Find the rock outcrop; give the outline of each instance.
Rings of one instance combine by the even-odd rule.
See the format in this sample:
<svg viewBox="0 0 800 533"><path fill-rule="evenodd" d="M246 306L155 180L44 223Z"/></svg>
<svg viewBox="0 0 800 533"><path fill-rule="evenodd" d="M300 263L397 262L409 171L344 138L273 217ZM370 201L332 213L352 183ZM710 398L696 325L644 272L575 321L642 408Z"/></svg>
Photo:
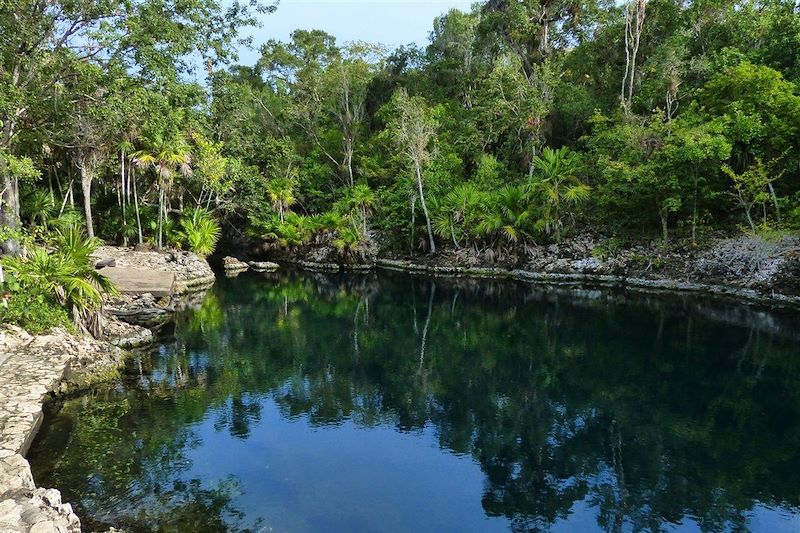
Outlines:
<svg viewBox="0 0 800 533"><path fill-rule="evenodd" d="M190 293L203 291L213 284L215 276L207 261L190 252L180 251L171 251L159 252L117 247L106 246L98 248L94 256L106 259L113 259L117 268L124 268L174 273L175 279L172 293L168 296L155 296L149 292L135 293L131 291L115 296L106 296L104 306L105 312L117 320L141 328L156 328L170 320L175 310L181 307L181 302L187 299ZM120 346L129 347L146 342L147 333L140 331L129 331L125 336L126 340L121 344L115 340L122 336L118 331L107 334L105 338Z"/></svg>
<svg viewBox="0 0 800 533"><path fill-rule="evenodd" d="M98 260L106 260L113 259L116 267L121 268L130 268L174 272L176 281L175 292L180 293L195 289L207 287L214 283L215 277L213 272L207 261L190 252L173 250L161 252L130 248L108 246L98 247L93 256Z"/></svg>

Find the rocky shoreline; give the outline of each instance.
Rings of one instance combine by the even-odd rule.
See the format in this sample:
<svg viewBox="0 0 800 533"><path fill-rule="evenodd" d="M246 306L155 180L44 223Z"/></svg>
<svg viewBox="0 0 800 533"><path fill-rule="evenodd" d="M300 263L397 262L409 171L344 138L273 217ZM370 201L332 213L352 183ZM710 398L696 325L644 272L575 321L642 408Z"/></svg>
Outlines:
<svg viewBox="0 0 800 533"><path fill-rule="evenodd" d="M387 259L377 259L376 266L383 269L441 276L468 277L499 279L510 279L547 285L623 288L648 292L692 292L717 296L729 297L748 302L770 305L800 307L800 296L777 293L765 293L752 289L727 285L703 283L670 279L652 279L622 275L583 273L536 272L526 270L483 267L438 266L405 260Z"/></svg>
<svg viewBox="0 0 800 533"><path fill-rule="evenodd" d="M42 402L49 396L84 386L99 373L112 376L124 359L124 350L106 341L97 340L87 336L79 337L62 329L56 329L46 335L32 336L17 327L7 327L0 331L0 378L2 382L0 389L0 531L37 533L54 532L80 532L80 522L69 503L62 503L59 490L36 487L25 456L43 420Z"/></svg>
<svg viewBox="0 0 800 533"><path fill-rule="evenodd" d="M471 249L451 250L432 255L402 256L386 252L355 260L312 248L300 250L292 257L284 253L266 257L272 260L289 263L306 270L327 272L358 271L380 268L442 276L464 276L490 278L507 278L548 285L581 285L597 287L610 287L652 292L688 292L731 298L741 301L773 306L800 307L800 237L788 236L773 240L747 235L712 239L702 247L683 243L664 251L657 242L623 245L611 239L584 234L559 244L528 246L500 254L491 250L477 252Z"/></svg>
<svg viewBox="0 0 800 533"><path fill-rule="evenodd" d="M176 275L172 296L158 299L149 294L125 294L105 299L101 336L96 339L86 335L76 335L63 329L56 329L44 335L33 336L14 326L0 326L0 531L32 533L76 533L81 531L80 521L69 503L62 502L59 490L37 487L25 456L43 420L42 402L57 395L81 390L97 382L110 380L116 377L126 358L125 350L150 344L155 337L152 329L169 320L175 310L192 303L192 295L214 284L215 275L206 261L188 252L154 252L112 247L100 247L95 255L98 260L113 260L116 266L172 272Z"/></svg>

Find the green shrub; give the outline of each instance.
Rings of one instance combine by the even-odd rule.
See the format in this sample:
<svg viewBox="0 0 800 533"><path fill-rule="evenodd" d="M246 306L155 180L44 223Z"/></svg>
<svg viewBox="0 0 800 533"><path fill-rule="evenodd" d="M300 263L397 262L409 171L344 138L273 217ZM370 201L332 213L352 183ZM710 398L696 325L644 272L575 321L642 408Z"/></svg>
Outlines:
<svg viewBox="0 0 800 533"><path fill-rule="evenodd" d="M101 242L97 239L87 239L78 228L73 227L56 233L51 242L56 248L52 253L41 247L32 247L25 256L9 257L3 258L3 265L14 284L6 283L12 295L23 294L43 296L49 301L59 303L69 309L76 324L92 326L97 325L97 312L102 304L103 292L114 292L115 288L110 281L92 266L91 254Z"/></svg>
<svg viewBox="0 0 800 533"><path fill-rule="evenodd" d="M41 189L35 189L21 198L22 202L22 211L30 223L31 227L36 226L40 226L47 230L48 224L52 219L57 211L55 203L48 191Z"/></svg>
<svg viewBox="0 0 800 533"><path fill-rule="evenodd" d="M66 231L71 228L82 227L84 223L83 214L78 210L70 206L67 206L62 213L51 221L51 226L59 231Z"/></svg>
<svg viewBox="0 0 800 533"><path fill-rule="evenodd" d="M210 212L204 209L196 208L188 215L180 219L180 225L181 229L177 232L178 243L186 246L193 252L202 257L205 257L213 252L220 237L221 231L219 224Z"/></svg>
<svg viewBox="0 0 800 533"><path fill-rule="evenodd" d="M601 261L614 256L619 252L623 245L623 241L616 237L611 237L600 242L597 246L592 249L591 255L595 258Z"/></svg>
<svg viewBox="0 0 800 533"><path fill-rule="evenodd" d="M27 331L34 334L41 333L55 327L61 326L71 330L72 326L67 310L41 291L31 290L11 292L4 293L0 298L0 322L18 325Z"/></svg>

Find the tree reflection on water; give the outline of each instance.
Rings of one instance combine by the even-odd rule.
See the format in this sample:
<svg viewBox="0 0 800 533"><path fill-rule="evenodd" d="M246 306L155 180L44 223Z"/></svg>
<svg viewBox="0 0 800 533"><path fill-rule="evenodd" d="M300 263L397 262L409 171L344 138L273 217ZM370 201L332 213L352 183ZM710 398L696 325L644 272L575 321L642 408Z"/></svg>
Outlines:
<svg viewBox="0 0 800 533"><path fill-rule="evenodd" d="M196 424L211 415L215 429L245 442L261 420L265 398L276 403L282 416L322 428L351 421L361 427L392 427L403 434L433 427L442 451L474 457L485 476L482 504L486 516L504 517L515 530L541 530L569 517L579 501L591 508L598 529L659 530L691 517L703 530L744 529L755 506L779 508L784 515L800 513L800 365L797 357L796 316L775 314L687 297L649 297L603 292L545 289L510 282L462 281L384 274L326 276L290 273L221 280L198 306L179 315L174 331L157 349L134 359L123 382L66 402L41 433L31 457L37 482L60 488L92 524L112 523L138 530L189 530L258 529L260 522L237 508L238 479L187 479L188 451L204 445Z"/></svg>

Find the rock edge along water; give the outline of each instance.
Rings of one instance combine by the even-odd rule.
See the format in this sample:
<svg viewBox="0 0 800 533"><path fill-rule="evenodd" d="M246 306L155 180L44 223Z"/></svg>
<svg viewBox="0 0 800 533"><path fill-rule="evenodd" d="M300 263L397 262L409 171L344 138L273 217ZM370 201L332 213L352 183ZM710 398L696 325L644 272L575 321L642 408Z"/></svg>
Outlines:
<svg viewBox="0 0 800 533"><path fill-rule="evenodd" d="M553 285L587 285L609 287L623 287L635 290L677 292L692 292L729 297L762 304L800 307L800 296L788 295L777 293L763 293L756 290L728 285L711 284L667 279L651 279L632 276L583 273L535 272L526 270L483 267L440 266L393 259L377 259L376 266L384 269L444 276L462 276L499 279L506 278L529 282Z"/></svg>
<svg viewBox="0 0 800 533"><path fill-rule="evenodd" d="M45 335L33 336L16 327L0 327L0 531L34 533L73 533L81 531L80 521L69 503L62 502L59 490L37 487L25 456L43 420L42 404L49 395L84 387L94 382L111 378L124 361L125 353L122 349L149 343L154 336L149 329L119 321L113 314L104 320L104 340L76 336L62 329L56 329ZM142 252L112 247L101 247L97 253L103 258L110 257L123 268L141 268L168 273L176 278L169 301L176 294L202 289L213 283L215 278L207 263L193 254L174 252ZM133 299L146 295L134 294Z"/></svg>
<svg viewBox="0 0 800 533"><path fill-rule="evenodd" d="M62 329L56 329L47 335L31 336L19 328L9 327L0 332L0 350L3 354L0 366L0 458L0 530L11 532L80 532L80 522L69 503L62 503L59 491L36 487L25 455L43 420L42 402L47 395L59 391L62 383L83 365L97 368L99 361L108 366L118 365L122 360L123 353L121 349L108 343L87 337L79 338Z"/></svg>
<svg viewBox="0 0 800 533"><path fill-rule="evenodd" d="M405 255L385 251L358 258L334 253L325 246L298 248L292 253L280 253L273 250L261 250L259 257L292 264L304 270L332 272L369 270L376 267L413 272L423 272L439 276L463 276L518 279L539 284L620 287L641 291L693 292L770 305L795 307L800 305L800 236L789 235L773 239L746 234L721 238L712 238L699 245L681 241L667 248L655 241L620 244L617 240L583 233L557 244L520 246L497 255L491 250L445 249L434 255Z"/></svg>

